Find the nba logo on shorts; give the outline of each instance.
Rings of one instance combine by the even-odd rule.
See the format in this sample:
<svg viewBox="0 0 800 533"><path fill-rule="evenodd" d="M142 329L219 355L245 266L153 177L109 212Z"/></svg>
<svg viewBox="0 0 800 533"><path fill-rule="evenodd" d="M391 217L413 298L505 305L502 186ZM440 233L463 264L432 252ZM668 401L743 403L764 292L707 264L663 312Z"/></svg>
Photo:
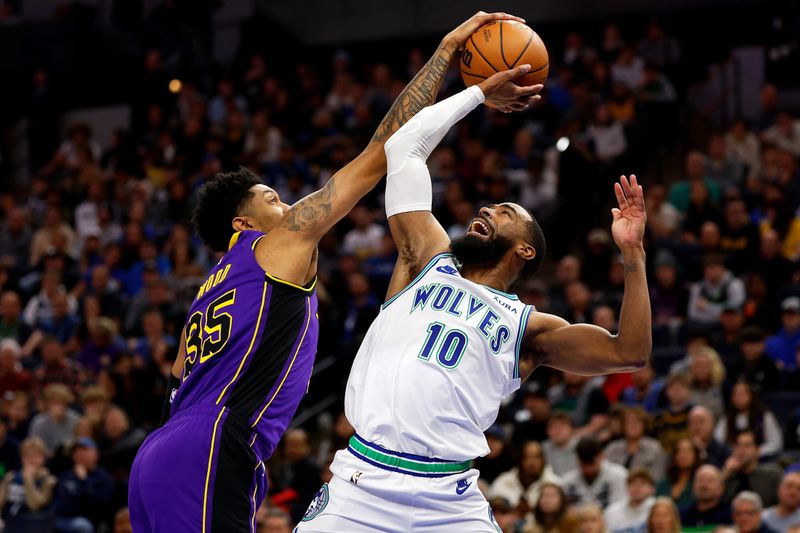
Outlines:
<svg viewBox="0 0 800 533"><path fill-rule="evenodd" d="M328 484L326 482L315 495L310 504L301 521L310 521L320 514L328 504L329 498Z"/></svg>
<svg viewBox="0 0 800 533"><path fill-rule="evenodd" d="M359 471L355 471L352 475L349 481L355 485L359 484L358 483L359 479L363 474L363 472Z"/></svg>

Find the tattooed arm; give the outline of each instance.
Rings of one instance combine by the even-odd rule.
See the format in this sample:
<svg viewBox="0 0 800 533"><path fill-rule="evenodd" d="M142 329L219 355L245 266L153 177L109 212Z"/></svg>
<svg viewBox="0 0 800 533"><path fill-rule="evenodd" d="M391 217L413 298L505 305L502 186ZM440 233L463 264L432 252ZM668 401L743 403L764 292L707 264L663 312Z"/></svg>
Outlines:
<svg viewBox="0 0 800 533"><path fill-rule="evenodd" d="M619 333L614 335L599 327L588 324L571 325L561 318L541 313L531 313L525 333L525 356L521 363L523 377L527 376L536 366L543 365L582 375L599 375L608 373L633 371L647 363L651 349L651 313L645 268L645 255L642 242L646 220L643 192L635 177L631 175L630 183L624 175L614 187L620 208L613 209L612 234L621 251L624 262L625 287L619 322Z"/></svg>
<svg viewBox="0 0 800 533"><path fill-rule="evenodd" d="M315 265L312 256L318 242L327 231L347 214L363 196L379 183L386 171L386 160L383 148L385 141L406 122L422 109L434 102L453 57L475 30L493 20L523 20L503 13L488 14L479 12L450 33L443 39L431 58L400 94L378 127L368 146L352 161L335 174L324 187L293 205L285 215L280 226L263 239L256 252L259 263L272 275L297 284L305 283L315 272Z"/></svg>

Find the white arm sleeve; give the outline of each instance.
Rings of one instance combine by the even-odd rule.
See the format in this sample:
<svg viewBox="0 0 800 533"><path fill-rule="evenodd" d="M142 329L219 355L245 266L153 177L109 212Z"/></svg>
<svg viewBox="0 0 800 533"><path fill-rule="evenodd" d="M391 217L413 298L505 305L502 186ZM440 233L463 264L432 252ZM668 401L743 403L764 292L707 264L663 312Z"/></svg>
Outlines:
<svg viewBox="0 0 800 533"><path fill-rule="evenodd" d="M485 100L484 94L476 84L464 91L420 111L388 139L384 147L387 159L387 177L385 203L387 218L400 213L415 211L430 211L432 204L432 189L430 177L426 162L431 153L452 126Z"/></svg>

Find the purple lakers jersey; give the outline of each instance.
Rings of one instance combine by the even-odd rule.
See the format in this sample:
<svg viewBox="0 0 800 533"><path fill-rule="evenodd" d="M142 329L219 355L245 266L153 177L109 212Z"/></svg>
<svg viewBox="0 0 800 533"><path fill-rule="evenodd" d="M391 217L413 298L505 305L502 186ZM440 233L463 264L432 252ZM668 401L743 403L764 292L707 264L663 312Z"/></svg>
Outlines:
<svg viewBox="0 0 800 533"><path fill-rule="evenodd" d="M318 336L317 297L314 288L316 278L304 288L272 277L257 263L254 252L256 244L263 234L255 231L244 231L234 234L228 252L210 272L192 304L185 327L185 358L181 384L172 402L171 412L173 416L190 409L201 407L219 409L226 419L236 419L241 427L246 427L250 445L261 459L269 457L291 420L302 397L306 393L316 352Z"/></svg>

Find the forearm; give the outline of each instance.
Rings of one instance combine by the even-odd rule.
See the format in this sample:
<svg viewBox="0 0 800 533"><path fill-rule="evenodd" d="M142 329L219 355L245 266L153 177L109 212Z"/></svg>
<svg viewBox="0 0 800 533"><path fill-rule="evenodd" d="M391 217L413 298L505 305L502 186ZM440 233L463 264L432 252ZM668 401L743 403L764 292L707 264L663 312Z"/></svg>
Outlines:
<svg viewBox="0 0 800 533"><path fill-rule="evenodd" d="M624 264L625 287L619 322L619 333L617 339L622 356L638 366L643 366L649 358L652 346L651 310L647 285L645 266L645 253L641 245L622 248L622 253Z"/></svg>
<svg viewBox="0 0 800 533"><path fill-rule="evenodd" d="M430 177L426 162L432 152L452 126L484 101L484 95L479 87L473 86L438 103L424 109L402 127L386 142L384 148L388 165L386 192L386 208L387 218L407 211L431 211L432 193Z"/></svg>

